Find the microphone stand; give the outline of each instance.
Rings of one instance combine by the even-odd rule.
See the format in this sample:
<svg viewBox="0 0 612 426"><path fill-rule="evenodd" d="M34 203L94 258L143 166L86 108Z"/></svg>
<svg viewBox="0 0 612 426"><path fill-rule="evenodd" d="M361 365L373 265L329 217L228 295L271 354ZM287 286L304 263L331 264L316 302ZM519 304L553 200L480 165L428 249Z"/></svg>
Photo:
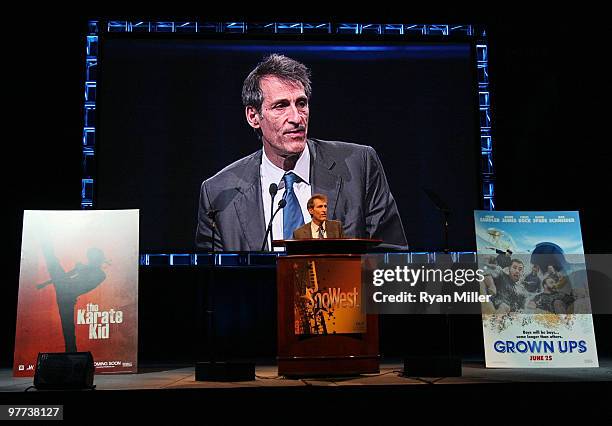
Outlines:
<svg viewBox="0 0 612 426"><path fill-rule="evenodd" d="M274 208L274 200L276 195L278 191L278 186L274 183L272 183L269 188L269 192L271 196L271 200L270 211L272 215L272 213ZM272 245L273 237L272 220L274 216L273 214L269 225L270 239L270 251L273 251ZM262 251L264 250L265 242L261 250ZM267 239L265 238L264 238L264 242Z"/></svg>
<svg viewBox="0 0 612 426"><path fill-rule="evenodd" d="M449 234L448 230L449 226L448 223L451 210L440 198L437 194L430 190L423 188L424 191L435 206L443 215L443 221L444 247L443 251L448 254L450 252L449 243Z"/></svg>
<svg viewBox="0 0 612 426"><path fill-rule="evenodd" d="M216 218L217 210L210 210L207 214L211 221L211 228L212 248L211 252L212 258L212 264L209 270L209 279L207 303L207 308L206 312L208 321L207 334L207 340L209 351L209 362L215 364L215 357L214 342L215 338L214 317L215 278L216 257L215 244L216 222Z"/></svg>
<svg viewBox="0 0 612 426"><path fill-rule="evenodd" d="M404 375L409 376L451 377L461 377L461 358L453 355L452 342L452 336L453 332L449 314L445 312L445 319L447 330L447 348L448 352L446 357L434 357L433 360L421 360L421 366L411 366L406 360L404 364ZM443 225L444 245L443 252L448 255L450 254L449 239L449 218L451 210L440 198L436 193L426 188L422 188L428 197L439 211L443 214Z"/></svg>
<svg viewBox="0 0 612 426"><path fill-rule="evenodd" d="M271 237L271 242L272 240L272 228L273 220L276 215L280 210L286 206L286 201L283 197L283 199L279 200L278 206L276 210L272 215L265 233L262 245L261 251L263 251L265 247L268 233L270 233ZM269 248L272 250L272 247Z"/></svg>
<svg viewBox="0 0 612 426"><path fill-rule="evenodd" d="M196 362L195 375L195 381L250 381L255 379L255 368L254 363L244 362L217 362L214 345L215 345L214 309L215 287L216 251L215 245L216 223L216 216L219 210L208 210L207 215L211 221L211 229L212 247L211 251L212 259L212 263L209 269L209 278L207 288L207 305L206 309L207 319L207 330L208 362Z"/></svg>

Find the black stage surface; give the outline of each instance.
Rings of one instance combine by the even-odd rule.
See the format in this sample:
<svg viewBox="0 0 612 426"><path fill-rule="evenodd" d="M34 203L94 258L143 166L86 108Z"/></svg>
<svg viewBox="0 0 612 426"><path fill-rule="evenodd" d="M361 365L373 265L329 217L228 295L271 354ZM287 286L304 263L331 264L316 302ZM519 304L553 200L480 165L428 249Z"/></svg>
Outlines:
<svg viewBox="0 0 612 426"><path fill-rule="evenodd" d="M139 417L150 418L170 417L179 420L196 414L208 419L212 414L224 415L226 420L245 417L255 420L271 416L275 418L281 410L293 411L293 416L312 416L321 420L320 415L337 413L339 419L373 415L380 419L408 415L426 415L433 420L443 418L483 420L483 415L502 416L497 419L509 421L509 417L541 419L580 417L612 418L604 398L612 388L612 359L600 359L600 368L548 369L486 369L482 360L463 360L462 377L403 377L401 360L382 362L380 373L347 377L288 379L278 376L276 366L263 360L257 363L256 380L245 382L196 382L193 365L142 366L137 374L95 375L96 390L90 391L39 391L29 388L33 382L31 378L13 378L10 369L0 369L0 404L64 405L64 420L92 418L99 420L122 418L127 411Z"/></svg>

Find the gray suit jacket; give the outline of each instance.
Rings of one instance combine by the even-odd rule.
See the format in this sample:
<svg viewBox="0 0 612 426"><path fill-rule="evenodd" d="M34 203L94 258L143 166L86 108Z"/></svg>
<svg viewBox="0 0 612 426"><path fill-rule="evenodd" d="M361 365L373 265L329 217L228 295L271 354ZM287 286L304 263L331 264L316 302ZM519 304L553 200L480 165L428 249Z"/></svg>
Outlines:
<svg viewBox="0 0 612 426"><path fill-rule="evenodd" d="M327 238L344 238L344 235L341 222L334 220L326 220L323 227L325 231ZM311 226L312 220L304 225L296 229L293 233L293 239L313 239Z"/></svg>
<svg viewBox="0 0 612 426"><path fill-rule="evenodd" d="M373 147L341 142L310 139L307 142L311 158L311 178L312 193L321 193L328 196L328 218L342 221L344 225L344 233L357 238L378 238L392 246L407 249L407 244L402 224L395 201L389 189L384 170ZM216 223L215 250L236 251L256 251L261 249L266 227L264 216L260 175L260 167L263 150L260 150L229 165L212 177L204 181L201 186L196 239L197 249L211 250L211 221L206 212L217 210Z"/></svg>

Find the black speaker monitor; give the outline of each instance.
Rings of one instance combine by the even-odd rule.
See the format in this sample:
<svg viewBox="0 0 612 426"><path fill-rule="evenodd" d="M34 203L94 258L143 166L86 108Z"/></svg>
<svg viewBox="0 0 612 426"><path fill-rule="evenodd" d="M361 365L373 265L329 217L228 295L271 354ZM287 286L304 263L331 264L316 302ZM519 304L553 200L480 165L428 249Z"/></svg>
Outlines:
<svg viewBox="0 0 612 426"><path fill-rule="evenodd" d="M93 389L94 371L95 370L93 358L91 352L71 352L69 353L39 353L37 360L34 379L34 387L38 389Z"/></svg>

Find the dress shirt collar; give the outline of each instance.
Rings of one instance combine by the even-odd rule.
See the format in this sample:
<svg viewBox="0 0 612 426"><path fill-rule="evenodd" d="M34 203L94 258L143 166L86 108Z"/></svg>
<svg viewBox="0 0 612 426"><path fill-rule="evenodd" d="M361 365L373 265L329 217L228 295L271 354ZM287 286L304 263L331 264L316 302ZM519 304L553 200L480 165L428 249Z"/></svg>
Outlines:
<svg viewBox="0 0 612 426"><path fill-rule="evenodd" d="M306 144L305 148L300 155L292 172L298 176L302 182L310 184L310 154L308 144ZM262 166L264 171L264 175L272 177L272 181L280 183L286 171L276 166L270 161L262 148L263 153L262 158Z"/></svg>
<svg viewBox="0 0 612 426"><path fill-rule="evenodd" d="M313 222L315 221L311 221L311 227L312 235L316 235L318 236L319 229L319 225L317 225ZM325 221L323 221L321 227L323 228L323 232L324 236L326 234L326 230Z"/></svg>

